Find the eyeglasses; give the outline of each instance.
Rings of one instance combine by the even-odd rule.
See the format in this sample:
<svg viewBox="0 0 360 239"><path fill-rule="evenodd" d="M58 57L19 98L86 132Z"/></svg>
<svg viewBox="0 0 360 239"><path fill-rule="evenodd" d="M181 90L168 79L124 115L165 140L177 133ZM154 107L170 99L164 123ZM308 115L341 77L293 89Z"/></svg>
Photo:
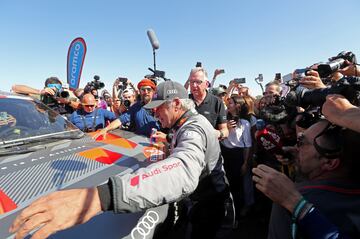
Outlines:
<svg viewBox="0 0 360 239"><path fill-rule="evenodd" d="M82 106L87 107L95 107L95 105L91 104L86 105L88 104L86 104Z"/></svg>
<svg viewBox="0 0 360 239"><path fill-rule="evenodd" d="M151 92L154 90L152 88L148 87L144 87L139 90L143 92L149 91L147 92Z"/></svg>
<svg viewBox="0 0 360 239"><path fill-rule="evenodd" d="M194 84L199 85L201 84L205 81L198 80L192 80L194 81L190 81L191 86L192 85L196 85Z"/></svg>

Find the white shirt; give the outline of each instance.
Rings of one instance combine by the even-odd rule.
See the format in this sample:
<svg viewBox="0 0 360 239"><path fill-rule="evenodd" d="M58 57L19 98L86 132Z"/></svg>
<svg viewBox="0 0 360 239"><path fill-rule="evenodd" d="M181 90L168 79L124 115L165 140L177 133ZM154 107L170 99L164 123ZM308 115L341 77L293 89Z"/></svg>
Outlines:
<svg viewBox="0 0 360 239"><path fill-rule="evenodd" d="M229 136L220 142L226 147L229 148L234 148L238 147L242 148L247 147L251 147L252 145L251 130L250 122L244 119L240 119L237 124L235 128L233 128L229 129Z"/></svg>

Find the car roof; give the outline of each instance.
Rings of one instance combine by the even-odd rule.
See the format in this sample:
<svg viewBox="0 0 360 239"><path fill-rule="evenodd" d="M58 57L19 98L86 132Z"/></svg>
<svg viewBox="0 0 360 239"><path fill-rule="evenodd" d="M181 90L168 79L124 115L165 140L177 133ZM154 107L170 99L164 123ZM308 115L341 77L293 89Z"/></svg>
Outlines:
<svg viewBox="0 0 360 239"><path fill-rule="evenodd" d="M0 90L0 99L3 98L21 99L26 100L33 100L35 99L29 96L25 95L24 95L8 92L7 92Z"/></svg>

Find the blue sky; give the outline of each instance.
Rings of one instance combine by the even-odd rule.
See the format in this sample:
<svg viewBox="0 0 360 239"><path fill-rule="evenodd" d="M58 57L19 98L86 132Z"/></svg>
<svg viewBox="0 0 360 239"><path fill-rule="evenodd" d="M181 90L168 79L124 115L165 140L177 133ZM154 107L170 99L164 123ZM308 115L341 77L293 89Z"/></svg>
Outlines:
<svg viewBox="0 0 360 239"><path fill-rule="evenodd" d="M184 83L190 70L197 61L201 61L211 77L215 68L225 68L225 73L219 77L215 85L226 83L233 78L246 77L247 84L255 95L260 93L260 89L253 79L261 72L265 82L272 80L276 72L286 74L297 68L302 68L320 61L324 61L343 50L350 50L359 56L360 36L360 1L356 0L337 1L333 0L282 0L223 1L205 0L198 1L192 0L112 1L85 1L81 0L43 1L33 1L1 0L0 5L0 55L0 90L9 91L12 84L25 84L37 88L42 88L44 80L50 76L57 76L66 82L66 61L69 44L75 37L83 37L87 44L87 52L80 85L83 86L97 74L109 90L115 78L121 76L130 78L133 82L137 82L150 72L146 69L153 66L152 51L146 32L150 27L155 31L161 47L157 52L157 69L166 71L166 77Z"/></svg>

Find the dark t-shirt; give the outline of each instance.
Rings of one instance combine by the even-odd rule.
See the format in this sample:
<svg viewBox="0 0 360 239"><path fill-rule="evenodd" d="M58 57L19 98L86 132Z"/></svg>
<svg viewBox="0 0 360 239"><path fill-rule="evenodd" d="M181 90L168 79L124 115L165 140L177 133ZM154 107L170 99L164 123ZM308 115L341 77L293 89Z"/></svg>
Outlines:
<svg viewBox="0 0 360 239"><path fill-rule="evenodd" d="M339 227L340 231L347 234L352 238L360 238L360 194L359 185L356 183L322 180L323 181L309 182L305 182L297 185L297 187L306 200L314 204L317 209L332 223ZM277 204L274 204L272 209L269 227L268 239L292 239L291 232L291 216L288 211Z"/></svg>
<svg viewBox="0 0 360 239"><path fill-rule="evenodd" d="M205 116L212 125L216 129L218 124L226 123L227 121L226 113L224 104L223 103L219 98L207 92L207 94L203 102L199 105L197 106L195 103L195 107L199 114ZM192 94L191 93L189 98L194 99Z"/></svg>

